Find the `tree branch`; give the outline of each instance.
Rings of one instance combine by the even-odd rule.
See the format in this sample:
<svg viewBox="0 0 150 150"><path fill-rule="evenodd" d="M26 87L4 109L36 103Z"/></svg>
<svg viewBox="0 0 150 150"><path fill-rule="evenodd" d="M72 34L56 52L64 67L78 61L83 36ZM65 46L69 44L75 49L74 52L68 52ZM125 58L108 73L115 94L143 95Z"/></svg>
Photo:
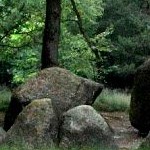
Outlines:
<svg viewBox="0 0 150 150"><path fill-rule="evenodd" d="M95 55L96 59L100 60L101 58L98 48L97 50L94 45L92 43L89 37L86 33L83 26L82 19L78 10L76 4L74 0L71 0L72 7L74 12L75 12L77 19L77 21L76 21L78 25L80 32L83 36L86 42L91 50Z"/></svg>
<svg viewBox="0 0 150 150"><path fill-rule="evenodd" d="M95 63L97 71L97 75L99 75L95 78L98 80L100 79L101 68L102 64L102 58L100 52L91 41L89 37L86 33L83 26L82 19L78 10L76 6L76 4L74 0L71 0L72 7L74 12L75 12L77 19L77 21L76 21L78 25L80 32L83 36L83 37L91 50L91 51L95 56L96 60L95 58Z"/></svg>
<svg viewBox="0 0 150 150"><path fill-rule="evenodd" d="M78 20L76 21L78 25L79 29L85 40L90 48L92 48L91 42L88 36L85 32L84 30L82 21L79 11L78 11L74 0L71 0L71 2L73 10L75 13Z"/></svg>

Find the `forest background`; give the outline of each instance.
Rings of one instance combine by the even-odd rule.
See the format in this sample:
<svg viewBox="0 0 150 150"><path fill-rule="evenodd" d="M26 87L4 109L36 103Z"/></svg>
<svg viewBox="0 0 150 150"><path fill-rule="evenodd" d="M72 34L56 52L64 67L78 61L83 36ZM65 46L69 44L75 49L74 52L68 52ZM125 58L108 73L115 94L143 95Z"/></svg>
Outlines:
<svg viewBox="0 0 150 150"><path fill-rule="evenodd" d="M89 46L84 36L79 27L78 21L79 21L72 7L71 1L63 0L62 3L61 29L59 49L59 66L66 68L71 71L80 76L92 79L96 81L101 82L112 88L131 88L132 86L135 69L150 57L150 0L145 0L84 0L83 2L79 0L75 0L78 11L82 20L82 26L92 45L92 48ZM23 1L16 0L12 1L8 0L0 0L0 84L4 84L13 87L22 83L36 74L41 67L41 57L42 43L45 15L45 9L46 5L44 0L21 0ZM95 49L97 50L97 57L91 49Z"/></svg>

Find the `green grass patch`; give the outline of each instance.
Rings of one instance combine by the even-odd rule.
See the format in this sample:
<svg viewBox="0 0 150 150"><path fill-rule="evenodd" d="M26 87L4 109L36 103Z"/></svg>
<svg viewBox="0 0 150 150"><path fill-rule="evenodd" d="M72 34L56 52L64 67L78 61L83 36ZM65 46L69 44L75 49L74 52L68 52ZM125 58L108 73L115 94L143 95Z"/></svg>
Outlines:
<svg viewBox="0 0 150 150"><path fill-rule="evenodd" d="M0 150L60 150L58 148L52 147L53 148L46 147L34 148L27 145L21 145L11 146L4 144L6 145L2 145L0 146Z"/></svg>
<svg viewBox="0 0 150 150"><path fill-rule="evenodd" d="M107 149L98 147L88 148L90 147L78 148L68 148L70 149L64 148L50 147L46 147L34 148L27 145L19 145L11 146L4 144L6 145L1 145L0 148L0 150L109 150L111 149ZM112 148L111 150L113 150Z"/></svg>
<svg viewBox="0 0 150 150"><path fill-rule="evenodd" d="M4 87L0 87L0 111L6 111L10 102L11 96L11 92L8 88Z"/></svg>
<svg viewBox="0 0 150 150"><path fill-rule="evenodd" d="M40 149L42 148L36 149L33 148L29 147L31 148L24 146L21 147L17 146L12 146L12 147L5 145L1 146L0 145L0 150L59 150L55 148L44 148Z"/></svg>
<svg viewBox="0 0 150 150"><path fill-rule="evenodd" d="M126 92L126 91L115 90L105 89L104 89L93 105L94 108L98 111L108 111L112 112L115 111L119 111L123 112L124 111L128 111L130 102L131 94Z"/></svg>
<svg viewBox="0 0 150 150"><path fill-rule="evenodd" d="M104 146L98 144L98 145L94 143L95 144L87 145L74 145L67 147L66 146L68 145L64 145L64 147L59 147L56 143L52 143L48 145L44 143L39 144L40 143L34 143L34 145L31 145L33 144L17 139L19 140L14 139L16 140L11 139L14 141L9 140L5 141L6 142L0 145L0 150L114 150L114 148L107 148ZM37 146L36 144L37 144L38 144Z"/></svg>

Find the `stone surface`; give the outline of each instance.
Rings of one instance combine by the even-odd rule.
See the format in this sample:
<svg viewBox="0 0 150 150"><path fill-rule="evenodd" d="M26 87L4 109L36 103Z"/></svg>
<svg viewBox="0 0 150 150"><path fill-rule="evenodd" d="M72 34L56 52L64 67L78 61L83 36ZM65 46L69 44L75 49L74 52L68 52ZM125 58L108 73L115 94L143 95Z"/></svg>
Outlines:
<svg viewBox="0 0 150 150"><path fill-rule="evenodd" d="M91 105L95 100L97 96L101 93L103 86L100 84L84 78L79 77L73 74L69 71L61 68L56 67L52 67L52 68L45 69L40 72L37 76L32 79L31 79L21 86L19 87L13 92L9 108L6 114L4 124L4 128L6 131L11 127L15 120L17 115L21 112L22 108L27 105L33 100L35 99L48 98L52 99L52 102L55 110L58 116L59 116L64 112L73 107L84 104Z"/></svg>
<svg viewBox="0 0 150 150"><path fill-rule="evenodd" d="M137 69L135 76L133 91L131 96L130 111L130 121L133 126L138 129L141 136L146 136L148 133L150 129L150 59L147 61Z"/></svg>
<svg viewBox="0 0 150 150"><path fill-rule="evenodd" d="M118 148L115 143L113 138L113 134L112 131L101 115L96 112L93 107L86 105L82 105L73 108L69 110L63 115L62 126L60 132L60 147L66 148L70 149L72 147L76 147L80 148L87 147L97 147L100 149L104 149L104 148L113 150L114 149L118 149Z"/></svg>
<svg viewBox="0 0 150 150"><path fill-rule="evenodd" d="M15 122L8 132L7 133L6 142L12 143L13 144L17 144L14 142L24 143L28 145L32 145L35 147L37 147L41 145L53 145L57 142L58 128L58 120L56 116L52 107L52 104L50 99L39 99L33 101L27 106L23 109L23 110L18 116Z"/></svg>
<svg viewBox="0 0 150 150"><path fill-rule="evenodd" d="M6 131L1 127L0 128L0 144L2 144L5 139L6 135Z"/></svg>

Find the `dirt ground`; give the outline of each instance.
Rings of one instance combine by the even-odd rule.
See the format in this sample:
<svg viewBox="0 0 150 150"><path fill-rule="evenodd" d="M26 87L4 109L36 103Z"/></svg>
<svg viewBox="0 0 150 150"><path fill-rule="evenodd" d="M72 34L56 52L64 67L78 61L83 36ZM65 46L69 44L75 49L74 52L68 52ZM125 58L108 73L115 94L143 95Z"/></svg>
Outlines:
<svg viewBox="0 0 150 150"><path fill-rule="evenodd" d="M144 139L138 136L138 131L131 126L129 120L128 114L123 112L102 112L101 115L105 118L107 122L112 128L114 132L114 137L120 149L121 150L127 150L136 149Z"/></svg>
<svg viewBox="0 0 150 150"><path fill-rule="evenodd" d="M137 148L139 145L143 140L142 138L138 137L137 130L133 128L130 124L128 117L128 114L123 112L102 112L101 114L105 119L112 129L113 129L114 133L114 137L120 149L121 150L129 150ZM0 127L4 126L3 125L4 117L5 114L1 112L0 113Z"/></svg>

